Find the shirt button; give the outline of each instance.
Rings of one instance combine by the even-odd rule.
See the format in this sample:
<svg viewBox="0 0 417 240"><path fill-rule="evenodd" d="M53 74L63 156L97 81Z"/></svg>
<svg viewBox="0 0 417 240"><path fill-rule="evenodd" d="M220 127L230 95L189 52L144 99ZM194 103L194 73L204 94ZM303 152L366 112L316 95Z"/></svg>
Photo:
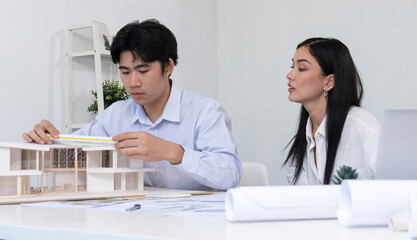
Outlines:
<svg viewBox="0 0 417 240"><path fill-rule="evenodd" d="M187 166L188 169L192 169L192 166L190 165Z"/></svg>
<svg viewBox="0 0 417 240"><path fill-rule="evenodd" d="M157 176L159 174L156 172L154 172L154 175Z"/></svg>

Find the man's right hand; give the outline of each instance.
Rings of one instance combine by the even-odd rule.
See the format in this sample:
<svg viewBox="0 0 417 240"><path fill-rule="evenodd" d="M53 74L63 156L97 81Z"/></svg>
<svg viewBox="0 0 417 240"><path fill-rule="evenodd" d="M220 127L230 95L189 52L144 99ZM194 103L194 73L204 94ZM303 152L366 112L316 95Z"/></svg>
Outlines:
<svg viewBox="0 0 417 240"><path fill-rule="evenodd" d="M35 125L33 130L32 130L28 133L23 133L23 138L28 142L35 142L41 144L52 144L52 140L45 134L49 133L54 138L58 138L59 132L48 120L42 120L41 122Z"/></svg>

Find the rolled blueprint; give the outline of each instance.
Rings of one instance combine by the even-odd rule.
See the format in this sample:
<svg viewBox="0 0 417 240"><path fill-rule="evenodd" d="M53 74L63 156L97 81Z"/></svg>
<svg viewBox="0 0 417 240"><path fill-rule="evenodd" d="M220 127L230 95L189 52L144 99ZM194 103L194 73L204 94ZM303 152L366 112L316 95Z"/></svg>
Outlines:
<svg viewBox="0 0 417 240"><path fill-rule="evenodd" d="M340 186L334 185L316 185L312 186L271 186L249 187L240 187L228 190L226 194L225 207L227 219L230 221L257 221L280 220L313 219L317 219L336 218L336 212L338 208Z"/></svg>
<svg viewBox="0 0 417 240"><path fill-rule="evenodd" d="M402 211L409 211L410 196L417 195L417 180L348 180L342 182L340 195L340 208L337 213L339 221L343 226L351 227L352 226L374 226L383 225L388 226L390 217Z"/></svg>
<svg viewBox="0 0 417 240"><path fill-rule="evenodd" d="M414 239L417 238L417 196L415 196L410 199L409 217L408 226L409 236Z"/></svg>
<svg viewBox="0 0 417 240"><path fill-rule="evenodd" d="M402 211L390 217L389 222L389 226L390 230L395 231L408 231L408 223L409 215L408 211Z"/></svg>

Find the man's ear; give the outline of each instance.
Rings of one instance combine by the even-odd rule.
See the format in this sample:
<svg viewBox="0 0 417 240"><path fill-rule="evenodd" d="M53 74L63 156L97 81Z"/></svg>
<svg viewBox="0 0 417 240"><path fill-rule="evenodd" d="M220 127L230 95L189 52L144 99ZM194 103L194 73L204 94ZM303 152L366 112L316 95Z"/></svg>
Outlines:
<svg viewBox="0 0 417 240"><path fill-rule="evenodd" d="M174 65L175 67L173 60L170 58L169 58L167 63L165 63L165 69L163 75L166 76L170 76L172 73L174 69Z"/></svg>
<svg viewBox="0 0 417 240"><path fill-rule="evenodd" d="M327 92L331 90L333 88L334 88L335 83L334 78L334 74L331 74L326 77L326 82L323 90Z"/></svg>

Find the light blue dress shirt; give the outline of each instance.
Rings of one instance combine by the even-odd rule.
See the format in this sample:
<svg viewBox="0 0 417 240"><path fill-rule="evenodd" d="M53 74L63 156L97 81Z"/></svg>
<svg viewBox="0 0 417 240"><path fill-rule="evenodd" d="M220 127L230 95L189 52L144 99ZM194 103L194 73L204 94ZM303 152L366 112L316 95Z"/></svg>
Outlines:
<svg viewBox="0 0 417 240"><path fill-rule="evenodd" d="M97 116L95 121L83 128L73 133L78 135L105 136L111 137L121 133L135 131L144 131L158 137L181 145L185 150L181 165L172 165L168 161L150 162L144 162L144 167L155 168L155 172L145 173L145 185L157 187L193 190L208 190L217 189L224 190L237 186L240 180L241 164L237 154L237 147L232 137L230 118L218 102L209 98L196 93L188 92L172 83L170 96L162 114L153 124L148 118L141 105L137 104L131 99L114 103L101 114Z"/></svg>

